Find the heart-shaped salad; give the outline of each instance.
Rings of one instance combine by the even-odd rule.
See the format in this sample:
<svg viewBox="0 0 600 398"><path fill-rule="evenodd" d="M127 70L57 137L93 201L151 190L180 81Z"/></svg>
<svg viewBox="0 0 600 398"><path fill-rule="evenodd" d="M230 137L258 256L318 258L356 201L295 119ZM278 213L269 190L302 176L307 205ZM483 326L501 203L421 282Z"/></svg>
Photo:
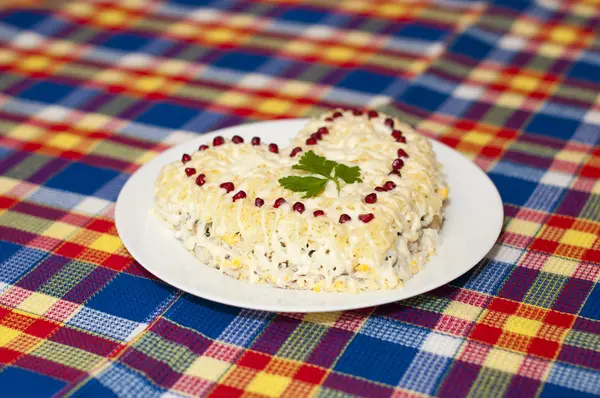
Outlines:
<svg viewBox="0 0 600 398"><path fill-rule="evenodd" d="M238 135L227 140L220 136L214 138L211 145L201 145L194 153L183 153L180 160L164 166L156 182L154 212L174 230L175 237L202 262L232 277L252 283L266 283L282 288L351 292L387 289L398 287L420 269L435 252L444 214L444 203L448 196L448 190L442 171L428 140L397 119L372 110L368 112L337 110L311 120L285 149L273 143L262 143L259 136L246 141Z"/></svg>

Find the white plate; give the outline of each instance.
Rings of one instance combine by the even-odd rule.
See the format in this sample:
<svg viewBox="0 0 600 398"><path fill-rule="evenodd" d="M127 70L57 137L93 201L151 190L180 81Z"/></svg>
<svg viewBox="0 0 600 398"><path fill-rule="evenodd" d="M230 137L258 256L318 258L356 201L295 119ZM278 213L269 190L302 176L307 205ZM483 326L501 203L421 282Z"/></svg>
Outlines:
<svg viewBox="0 0 600 398"><path fill-rule="evenodd" d="M450 203L446 210L446 218L442 231L442 243L424 269L407 282L404 287L392 290L354 294L288 290L262 285L253 285L227 277L214 268L204 265L184 248L181 242L175 239L163 223L148 213L154 204L153 189L156 177L164 164L180 159L182 152L193 152L201 143L209 143L215 135L231 136L237 134L248 140L253 136L260 136L263 142L274 142L284 147L306 122L303 118L242 125L203 135L187 143L179 145L162 153L139 169L125 184L117 200L115 217L117 230L125 246L136 260L149 271L166 282L188 293L224 304L260 310L288 312L318 312L344 310L373 306L405 299L432 290L453 280L466 272L478 263L492 248L499 234L503 220L503 208L499 193L487 175L471 162L455 151L433 140L433 147L447 175L450 191Z"/></svg>

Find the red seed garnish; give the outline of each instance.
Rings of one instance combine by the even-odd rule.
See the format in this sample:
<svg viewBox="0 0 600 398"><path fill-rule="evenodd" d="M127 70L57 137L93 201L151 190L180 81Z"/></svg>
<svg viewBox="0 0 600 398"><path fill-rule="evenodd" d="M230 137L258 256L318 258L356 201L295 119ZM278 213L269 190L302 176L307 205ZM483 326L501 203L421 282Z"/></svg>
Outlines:
<svg viewBox="0 0 600 398"><path fill-rule="evenodd" d="M394 160L392 164L392 168L393 170L397 170L401 169L404 165L404 161L402 159L398 158Z"/></svg>
<svg viewBox="0 0 600 398"><path fill-rule="evenodd" d="M337 118L343 116L343 114L341 112L337 111L335 112L334 112L332 116L334 117L332 118Z"/></svg>
<svg viewBox="0 0 600 398"><path fill-rule="evenodd" d="M188 154L184 153L182 156L181 161L184 163L186 163L191 160L191 156Z"/></svg>
<svg viewBox="0 0 600 398"><path fill-rule="evenodd" d="M393 130L392 133L392 137L396 139L397 140L402 137L402 132L399 130Z"/></svg>
<svg viewBox="0 0 600 398"><path fill-rule="evenodd" d="M305 210L305 206L304 204L300 202L295 202L293 206L293 211L299 212L301 215Z"/></svg>
<svg viewBox="0 0 600 398"><path fill-rule="evenodd" d="M351 217L350 216L346 214L342 214L339 219L339 223L343 224L344 223L351 221Z"/></svg>
<svg viewBox="0 0 600 398"><path fill-rule="evenodd" d="M258 197L255 200L255 206L258 207L262 207L264 204L264 200Z"/></svg>
<svg viewBox="0 0 600 398"><path fill-rule="evenodd" d="M400 136L402 137L396 138L397 143L398 142L401 143L405 143L407 142L405 137L404 136Z"/></svg>
<svg viewBox="0 0 600 398"><path fill-rule="evenodd" d="M325 214L323 210L315 210L313 213L314 217L324 216L323 215Z"/></svg>
<svg viewBox="0 0 600 398"><path fill-rule="evenodd" d="M397 156L400 157L409 157L409 156L404 149L400 148L399 148L397 152Z"/></svg>
<svg viewBox="0 0 600 398"><path fill-rule="evenodd" d="M283 198L279 198L275 200L274 205L275 208L278 208L285 203L286 203L286 200Z"/></svg>
<svg viewBox="0 0 600 398"><path fill-rule="evenodd" d="M366 195L364 199L365 203L372 204L376 202L377 200L377 196L375 193L371 193L367 195Z"/></svg>
<svg viewBox="0 0 600 398"><path fill-rule="evenodd" d="M386 118L384 122L385 125L391 128L395 127L394 126L394 122L392 118Z"/></svg>
<svg viewBox="0 0 600 398"><path fill-rule="evenodd" d="M241 190L240 189L233 197L233 201L235 202L236 200L246 198L247 195L246 195L245 191Z"/></svg>
<svg viewBox="0 0 600 398"><path fill-rule="evenodd" d="M244 140L241 136L235 135L234 137L233 135L232 142L235 144L239 144L244 142Z"/></svg>
<svg viewBox="0 0 600 398"><path fill-rule="evenodd" d="M196 184L199 186L203 186L205 183L206 182L205 177L206 177L205 174L199 174L196 178Z"/></svg>
<svg viewBox="0 0 600 398"><path fill-rule="evenodd" d="M226 182L221 184L220 183L220 188L221 188L225 189L227 193L228 193L234 190L235 188L234 184L231 182Z"/></svg>
<svg viewBox="0 0 600 398"><path fill-rule="evenodd" d="M274 143L270 143L268 147L269 151L273 153L277 153L279 152L278 145Z"/></svg>
<svg viewBox="0 0 600 398"><path fill-rule="evenodd" d="M398 175L396 176L401 177L401 174L399 170L393 170L389 172L388 175Z"/></svg>
<svg viewBox="0 0 600 398"><path fill-rule="evenodd" d="M327 127L320 127L317 131L317 133L322 134L320 135L325 135L329 134L329 131Z"/></svg>
<svg viewBox="0 0 600 398"><path fill-rule="evenodd" d="M321 140L322 139L322 135L320 133L316 132L311 134L311 138L313 138L317 140Z"/></svg>
<svg viewBox="0 0 600 398"><path fill-rule="evenodd" d="M332 122L333 120L333 118L329 117L325 118L324 120L328 122Z"/></svg>
<svg viewBox="0 0 600 398"><path fill-rule="evenodd" d="M375 188L375 191L380 192L384 192L388 191L384 188L380 186L379 186Z"/></svg>
<svg viewBox="0 0 600 398"><path fill-rule="evenodd" d="M260 145L261 141L260 137L253 137L251 140L251 144L257 146L255 145Z"/></svg>
<svg viewBox="0 0 600 398"><path fill-rule="evenodd" d="M369 118L369 119L378 117L378 112L374 110L369 110L367 114Z"/></svg>
<svg viewBox="0 0 600 398"><path fill-rule="evenodd" d="M200 145L198 149L201 151L204 151L208 149L209 148L208 146L203 144L204 145Z"/></svg>
<svg viewBox="0 0 600 398"><path fill-rule="evenodd" d="M362 214L358 216L359 220L365 223L368 223L373 220L375 216L374 215L373 213L370 213L366 214Z"/></svg>
<svg viewBox="0 0 600 398"><path fill-rule="evenodd" d="M387 181L383 186L386 191L389 191L395 188L396 186L396 184L395 183L391 181Z"/></svg>
<svg viewBox="0 0 600 398"><path fill-rule="evenodd" d="M315 145L317 144L317 140L315 138L311 137L306 140L306 144L309 145Z"/></svg>
<svg viewBox="0 0 600 398"><path fill-rule="evenodd" d="M196 173L196 169L194 168L187 167L189 168L185 168L185 172L188 177L194 175Z"/></svg>
<svg viewBox="0 0 600 398"><path fill-rule="evenodd" d="M363 114L363 112L359 110L353 110L353 115L358 116L364 115Z"/></svg>
<svg viewBox="0 0 600 398"><path fill-rule="evenodd" d="M218 136L213 139L213 146L219 146L224 144L224 138L222 136Z"/></svg>
<svg viewBox="0 0 600 398"><path fill-rule="evenodd" d="M302 148L300 147L296 147L291 151L290 156L290 157L294 157L295 156L300 152L302 151Z"/></svg>

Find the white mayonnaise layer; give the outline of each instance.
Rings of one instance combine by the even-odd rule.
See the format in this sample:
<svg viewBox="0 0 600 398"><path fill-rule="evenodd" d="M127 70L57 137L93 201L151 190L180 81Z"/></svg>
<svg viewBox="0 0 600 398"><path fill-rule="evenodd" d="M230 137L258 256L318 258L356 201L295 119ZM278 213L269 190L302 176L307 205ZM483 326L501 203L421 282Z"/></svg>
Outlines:
<svg viewBox="0 0 600 398"><path fill-rule="evenodd" d="M221 146L193 153L189 162L176 161L165 166L158 177L155 188L156 212L175 232L175 236L204 263L215 267L230 276L253 283L266 283L285 288L356 292L397 287L419 270L435 250L443 217L443 203L449 193L441 170L428 140L394 118L395 128L401 130L407 142L399 144L391 135L391 129L383 123L388 116L382 114L372 119L345 111L341 117L326 122L327 114L309 122L287 148L280 148L279 154L269 152L266 144L253 147L250 143L234 144L229 141ZM306 172L291 169L307 150L343 164L360 167L362 183L342 184L339 196L335 183L329 183L322 194L314 198L302 199L303 194L284 189L278 182L280 178L292 175L305 176ZM408 155L401 170L401 176L388 175L399 148L404 149ZM363 198L387 181L393 181L397 186L388 192L377 192L377 203L367 204ZM329 131L317 145L306 145L306 139L324 125ZM292 210L292 205L299 200L307 209L301 214ZM367 224L359 220L359 215L371 213L376 217ZM230 193L218 186L225 182L232 182L236 188ZM246 198L233 201L231 197L241 189L247 194ZM202 186L196 185L196 175L205 173L206 183ZM304 150L293 158L289 156L291 149L298 146ZM339 220L341 214L348 214L352 220L342 225ZM196 168L196 174L188 178L184 170L189 167ZM277 209L273 204L280 196L287 201ZM261 197L265 202L262 207L255 206L255 197ZM324 210L325 216L313 217L313 210Z"/></svg>

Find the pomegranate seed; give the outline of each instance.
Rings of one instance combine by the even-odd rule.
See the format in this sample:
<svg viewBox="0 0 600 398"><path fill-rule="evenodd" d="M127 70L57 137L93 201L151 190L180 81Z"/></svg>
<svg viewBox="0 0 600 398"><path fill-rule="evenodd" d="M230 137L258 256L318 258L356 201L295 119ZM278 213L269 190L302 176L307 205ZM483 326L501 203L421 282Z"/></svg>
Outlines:
<svg viewBox="0 0 600 398"><path fill-rule="evenodd" d="M366 214L362 214L358 216L359 220L365 223L368 223L373 220L375 216L374 215L373 213L370 213Z"/></svg>
<svg viewBox="0 0 600 398"><path fill-rule="evenodd" d="M344 223L351 221L351 217L350 216L346 214L342 214L339 219L339 223L343 224Z"/></svg>
<svg viewBox="0 0 600 398"><path fill-rule="evenodd" d="M338 118L344 115L341 112L337 111L335 112L334 112L332 116L334 117L332 118Z"/></svg>
<svg viewBox="0 0 600 398"><path fill-rule="evenodd" d="M323 210L315 210L313 213L314 217L324 216L323 215L325 214Z"/></svg>
<svg viewBox="0 0 600 398"><path fill-rule="evenodd" d="M261 144L261 140L260 137L253 137L251 140L251 144L256 146Z"/></svg>
<svg viewBox="0 0 600 398"><path fill-rule="evenodd" d="M255 206L258 207L262 207L264 204L264 200L258 197L255 200Z"/></svg>
<svg viewBox="0 0 600 398"><path fill-rule="evenodd" d="M320 133L316 132L311 134L311 138L313 138L318 141L322 139L322 135Z"/></svg>
<svg viewBox="0 0 600 398"><path fill-rule="evenodd" d="M392 172L391 170L389 174L388 172L388 175L395 175L399 177L401 177L401 174L399 170L392 170Z"/></svg>
<svg viewBox="0 0 600 398"><path fill-rule="evenodd" d="M300 202L295 202L293 206L293 211L299 212L301 215L305 210L305 206L304 204Z"/></svg>
<svg viewBox="0 0 600 398"><path fill-rule="evenodd" d="M404 161L402 159L398 158L394 160L392 164L392 169L396 170L400 170L404 165Z"/></svg>
<svg viewBox="0 0 600 398"><path fill-rule="evenodd" d="M377 200L377 196L375 193L371 193L367 195L366 195L364 199L365 203L372 204L376 202Z"/></svg>
<svg viewBox="0 0 600 398"><path fill-rule="evenodd" d="M375 191L380 192L384 192L388 191L384 188L380 186L379 186L375 188Z"/></svg>
<svg viewBox="0 0 600 398"><path fill-rule="evenodd" d="M213 146L219 146L224 144L224 138L222 136L218 136L213 139Z"/></svg>
<svg viewBox="0 0 600 398"><path fill-rule="evenodd" d="M400 137L395 140L400 143L406 143L406 138L403 136Z"/></svg>
<svg viewBox="0 0 600 398"><path fill-rule="evenodd" d="M274 143L270 143L268 147L269 151L273 153L277 153L279 152L278 145Z"/></svg>
<svg viewBox="0 0 600 398"><path fill-rule="evenodd" d="M286 203L286 200L283 198L279 198L275 200L274 205L275 208L278 208L285 203Z"/></svg>
<svg viewBox="0 0 600 398"><path fill-rule="evenodd" d="M332 122L333 120L333 118L329 117L325 118L324 120L328 122Z"/></svg>
<svg viewBox="0 0 600 398"><path fill-rule="evenodd" d="M233 200L234 202L239 199L243 199L247 196L245 192L246 191L240 190L233 196Z"/></svg>
<svg viewBox="0 0 600 398"><path fill-rule="evenodd" d="M364 115L363 114L363 112L359 110L353 110L353 115L358 116Z"/></svg>
<svg viewBox="0 0 600 398"><path fill-rule="evenodd" d="M196 184L199 186L203 186L205 183L206 182L205 177L206 177L205 174L199 174L196 179Z"/></svg>
<svg viewBox="0 0 600 398"><path fill-rule="evenodd" d="M209 148L208 146L203 144L204 145L200 145L198 149L201 151L204 151L208 149Z"/></svg>
<svg viewBox="0 0 600 398"><path fill-rule="evenodd" d="M239 144L244 142L244 139L240 136L236 135L232 138L232 142L235 144Z"/></svg>
<svg viewBox="0 0 600 398"><path fill-rule="evenodd" d="M191 160L191 156L188 154L184 153L182 156L181 161L184 163L186 163Z"/></svg>
<svg viewBox="0 0 600 398"><path fill-rule="evenodd" d="M189 168L185 168L185 172L188 177L194 175L196 173L196 169L194 168L187 167Z"/></svg>
<svg viewBox="0 0 600 398"><path fill-rule="evenodd" d="M399 157L409 157L409 156L404 149L400 148L399 150L398 148L397 155Z"/></svg>
<svg viewBox="0 0 600 398"><path fill-rule="evenodd" d="M395 183L391 181L387 181L383 186L386 191L389 191L395 188L396 186L396 184Z"/></svg>
<svg viewBox="0 0 600 398"><path fill-rule="evenodd" d="M393 130L392 133L392 137L397 140L398 139L402 137L402 132L399 130Z"/></svg>
<svg viewBox="0 0 600 398"><path fill-rule="evenodd" d="M309 145L315 145L317 144L317 140L316 139L311 137L306 140L306 144Z"/></svg>
<svg viewBox="0 0 600 398"><path fill-rule="evenodd" d="M369 118L369 119L378 117L378 112L374 110L369 110L367 114Z"/></svg>
<svg viewBox="0 0 600 398"><path fill-rule="evenodd" d="M302 151L302 148L300 147L296 147L291 151L290 156L290 157L294 157L295 156L300 152Z"/></svg>
<svg viewBox="0 0 600 398"><path fill-rule="evenodd" d="M394 126L394 122L392 118L386 118L384 122L385 125L391 128L395 127Z"/></svg>
<svg viewBox="0 0 600 398"><path fill-rule="evenodd" d="M325 135L329 134L329 131L327 127L320 127L317 131L317 133L322 134L320 135Z"/></svg>
<svg viewBox="0 0 600 398"><path fill-rule="evenodd" d="M226 182L221 184L220 183L220 188L221 188L225 189L227 193L228 193L234 190L235 188L234 184L231 182Z"/></svg>

